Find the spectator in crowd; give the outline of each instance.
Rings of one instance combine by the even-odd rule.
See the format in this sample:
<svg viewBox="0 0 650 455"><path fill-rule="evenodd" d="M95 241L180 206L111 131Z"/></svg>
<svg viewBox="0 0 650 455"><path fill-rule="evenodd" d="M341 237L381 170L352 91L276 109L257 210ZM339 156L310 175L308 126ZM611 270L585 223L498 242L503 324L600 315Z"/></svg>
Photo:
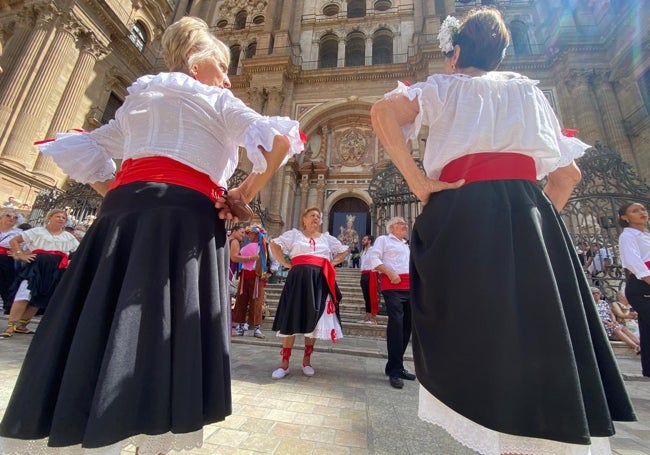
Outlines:
<svg viewBox="0 0 650 455"><path fill-rule="evenodd" d="M203 443L203 425L224 420L232 411L231 395L229 325L230 301L227 294L228 258L225 223L237 214L250 215L249 202L289 157L303 150L297 122L285 117L261 116L232 94L228 77L229 48L215 37L208 25L200 18L184 17L167 27L158 42L169 72L141 76L127 90L128 94L111 122L88 133L58 134L56 140L38 145L41 152L50 157L75 181L88 183L105 196L100 211L54 295L53 300L34 337L0 427L0 435L22 453L30 452L34 439L63 453L92 447L97 453L119 452L130 444L146 447L149 453L165 453L177 448L199 448ZM237 188L223 188L238 164L240 146L253 164L251 172ZM116 176L114 159L123 160Z"/></svg>
<svg viewBox="0 0 650 455"><path fill-rule="evenodd" d="M409 342L411 334L411 311L409 291L410 286L409 277L409 248L406 242L406 238L408 231L408 225L402 217L393 217L386 224L388 234L380 236L376 239L365 260L370 268L380 273L380 288L385 301L388 318L386 339L387 343L388 359L385 369L385 373L389 378L389 382L392 387L401 389L404 385L403 379L413 380L417 377L405 369L403 362L403 357Z"/></svg>
<svg viewBox="0 0 650 455"><path fill-rule="evenodd" d="M2 300L3 309L8 313L13 301L13 286L16 275L16 269L13 256L11 254L11 247L9 243L12 238L22 233L20 229L16 227L17 213L12 208L2 208L0 211L0 297Z"/></svg>
<svg viewBox="0 0 650 455"><path fill-rule="evenodd" d="M600 289L596 287L592 287L591 290L598 312L606 332L609 338L622 341L628 346L633 349L638 355L641 351L640 344L640 340L623 324L617 321L614 313L607 302L601 298L601 293Z"/></svg>
<svg viewBox="0 0 650 455"><path fill-rule="evenodd" d="M304 335L305 347L302 363L302 373L307 376L313 376L315 372L311 364L311 357L316 339L330 339L334 342L343 337L338 310L341 294L336 283L334 266L343 262L347 256L349 248L336 238L328 233L321 233L322 213L318 207L308 207L301 215L302 229L292 229L273 239L270 244L272 254L289 272L281 294L273 324L273 329L282 340L281 366L272 373L272 379L281 379L289 374L289 362L296 335L300 334ZM283 250L288 252L290 263L284 255Z"/></svg>
<svg viewBox="0 0 650 455"><path fill-rule="evenodd" d="M17 260L27 262L24 266L19 269L17 274L20 284L16 291L5 330L0 334L1 338L11 338L15 333L26 334L34 333L26 326L39 309L47 308L51 297L67 266L69 255L77 249L79 242L69 233L64 230L66 219L65 210L53 209L46 215L44 227L37 227L22 232L14 236L9 242L12 256ZM22 248L24 242L27 249Z"/></svg>
<svg viewBox="0 0 650 455"><path fill-rule="evenodd" d="M440 26L440 41L444 56L444 74L431 74L425 81L398 87L372 106L371 119L375 133L412 192L424 204L411 233L410 287L413 328L413 354L420 390L419 415L425 421L445 429L464 445L482 453L591 453L613 433L612 420L635 420L634 412L590 294L589 285L577 263L574 246L559 215L581 175L574 161L590 147L576 138L564 136L556 115L536 82L516 73L495 71L509 46L509 32L498 9L486 8L468 11L461 21L449 16ZM423 173L413 157L410 141L419 139L425 126L427 136L422 158ZM543 190L537 183L542 177L548 177Z"/></svg>
<svg viewBox="0 0 650 455"><path fill-rule="evenodd" d="M371 267L368 261L368 254L374 242L374 236L370 235L365 235L362 239L362 249L360 255L360 264L361 272L360 285L364 299L365 309L365 318L359 322L370 324L377 324L376 317L379 311L378 284L378 274Z"/></svg>
<svg viewBox="0 0 650 455"><path fill-rule="evenodd" d="M359 268L360 266L360 259L361 255L358 246L355 244L353 244L350 250L351 260L351 268Z"/></svg>
<svg viewBox="0 0 650 455"><path fill-rule="evenodd" d="M254 329L253 336L264 340L265 336L261 330L263 306L264 302L264 290L266 286L269 263L268 245L263 227L256 225L250 225L245 230L248 240L245 246L240 249L240 256L246 259L241 263L242 267L240 274L240 291L236 298L233 314L234 331L237 336L243 336L250 326Z"/></svg>
<svg viewBox="0 0 650 455"><path fill-rule="evenodd" d="M18 208L19 201L17 201L15 197L11 196L9 196L7 201L3 202L2 206L3 208L12 209Z"/></svg>
<svg viewBox="0 0 650 455"><path fill-rule="evenodd" d="M619 246L622 266L630 272L626 280L625 295L629 303L637 313L638 317L639 334L641 350L641 364L643 376L650 377L650 234L648 230L648 212L642 204L633 202L626 204L619 208L619 225L624 229L619 238Z"/></svg>
<svg viewBox="0 0 650 455"><path fill-rule="evenodd" d="M607 274L612 264L612 254L611 249L605 247L601 244L593 241L591 244L589 253L587 253L587 261L585 265L586 269L595 277L601 274Z"/></svg>
<svg viewBox="0 0 650 455"><path fill-rule="evenodd" d="M625 296L624 292L618 293L618 299L612 302L611 305L612 310L619 322L626 325L626 326L635 336L639 337L638 318L638 314L631 306Z"/></svg>

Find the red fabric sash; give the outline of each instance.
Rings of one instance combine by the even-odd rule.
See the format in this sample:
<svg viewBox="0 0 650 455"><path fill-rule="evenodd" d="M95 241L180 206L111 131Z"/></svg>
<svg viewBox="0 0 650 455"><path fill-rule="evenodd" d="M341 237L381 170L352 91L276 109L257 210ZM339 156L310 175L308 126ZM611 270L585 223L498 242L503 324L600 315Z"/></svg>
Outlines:
<svg viewBox="0 0 650 455"><path fill-rule="evenodd" d="M36 249L32 251L32 253L37 254L47 254L59 256L61 259L58 266L59 269L63 269L67 268L69 261L68 255L65 253L60 251Z"/></svg>
<svg viewBox="0 0 650 455"><path fill-rule="evenodd" d="M382 291L391 290L409 290L410 286L409 273L405 274L399 274L400 282L396 284L391 283L391 282L386 274L380 274L380 285Z"/></svg>
<svg viewBox="0 0 650 455"><path fill-rule="evenodd" d="M533 182L537 182L535 162L533 158L519 153L507 152L487 152L466 155L452 161L445 166L442 171L439 180L450 183L464 178L467 183L492 180L528 180Z"/></svg>
<svg viewBox="0 0 650 455"><path fill-rule="evenodd" d="M10 251L10 249L3 247L0 246L0 255L9 255Z"/></svg>
<svg viewBox="0 0 650 455"><path fill-rule="evenodd" d="M315 265L322 268L327 284L333 302L337 303L336 286L335 284L336 274L335 270L330 261L324 258L308 255L300 255L291 259L292 265Z"/></svg>
<svg viewBox="0 0 650 455"><path fill-rule="evenodd" d="M113 189L126 184L136 182L162 182L181 186L195 190L207 196L214 202L225 193L225 189L212 181L208 175L171 158L159 156L134 159L128 159L123 162L121 169L116 175L114 182L110 185L109 190Z"/></svg>
<svg viewBox="0 0 650 455"><path fill-rule="evenodd" d="M646 262L645 263L645 264L648 268L650 271L650 261Z"/></svg>
<svg viewBox="0 0 650 455"><path fill-rule="evenodd" d="M378 285L378 273L372 270L366 270L362 271L362 275L369 275L369 292L371 308L371 314L374 315L378 314L379 310Z"/></svg>

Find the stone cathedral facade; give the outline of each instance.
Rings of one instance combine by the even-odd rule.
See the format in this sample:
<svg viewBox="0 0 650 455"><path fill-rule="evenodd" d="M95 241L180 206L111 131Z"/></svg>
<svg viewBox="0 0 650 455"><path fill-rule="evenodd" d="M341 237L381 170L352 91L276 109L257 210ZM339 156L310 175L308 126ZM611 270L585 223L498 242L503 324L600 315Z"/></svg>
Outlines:
<svg viewBox="0 0 650 455"><path fill-rule="evenodd" d="M517 71L537 80L565 126L580 129L580 138L593 145L597 140L615 150L644 177L650 175L650 7L647 0L167 0L0 0L0 41L5 49L0 61L5 73L0 78L0 201L12 195L29 204L40 190L64 186L67 178L50 159L39 155L32 142L71 128L93 129L110 120L126 95L126 88L140 75L165 70L159 54L160 38L166 26L184 15L201 16L232 51L230 70L233 92L253 108L268 115L284 115L298 119L309 138L305 153L282 169L259 197L269 231L274 234L298 225L300 210L315 205L324 209L326 229L336 234L352 218L357 231L377 233L371 222L373 202L368 190L372 178L389 163L372 130L369 115L371 104L396 85L397 80L416 82L444 68L436 37L442 20L449 14L461 16L466 9L488 4L501 9L514 41L500 69ZM412 141L413 155L420 156L422 141ZM239 168L248 173L251 164L243 157Z"/></svg>

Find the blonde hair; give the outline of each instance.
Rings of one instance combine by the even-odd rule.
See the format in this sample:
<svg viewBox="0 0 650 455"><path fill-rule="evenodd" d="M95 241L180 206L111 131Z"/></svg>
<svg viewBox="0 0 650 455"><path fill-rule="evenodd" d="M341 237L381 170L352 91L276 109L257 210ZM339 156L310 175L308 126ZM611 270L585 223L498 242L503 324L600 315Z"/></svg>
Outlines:
<svg viewBox="0 0 650 455"><path fill-rule="evenodd" d="M46 225L54 215L55 215L59 213L62 213L66 215L67 218L67 213L65 209L56 208L48 211L46 215L44 220Z"/></svg>
<svg viewBox="0 0 650 455"><path fill-rule="evenodd" d="M210 58L214 58L228 67L230 59L230 49L212 34L206 22L196 17L184 17L168 27L163 34L161 41L163 57L166 65L170 71L176 71L188 74L192 65Z"/></svg>

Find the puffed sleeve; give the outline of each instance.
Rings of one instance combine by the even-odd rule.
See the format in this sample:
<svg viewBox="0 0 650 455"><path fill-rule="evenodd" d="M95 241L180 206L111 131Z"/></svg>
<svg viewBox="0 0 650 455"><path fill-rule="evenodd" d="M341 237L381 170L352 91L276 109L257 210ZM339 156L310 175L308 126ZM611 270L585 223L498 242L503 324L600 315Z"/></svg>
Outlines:
<svg viewBox="0 0 650 455"><path fill-rule="evenodd" d="M327 243L332 255L334 256L349 250L349 246L341 243L337 238L333 236L328 233L324 233L325 237L326 237Z"/></svg>
<svg viewBox="0 0 650 455"><path fill-rule="evenodd" d="M109 123L89 133L84 132L64 133L57 134L55 140L37 145L40 152L47 156L51 156L62 171L78 182L83 183L89 183L105 181L114 177L116 166L112 158L121 157L124 149L124 138L118 121L113 119Z"/></svg>
<svg viewBox="0 0 650 455"><path fill-rule="evenodd" d="M538 120L540 123L540 131L544 134L549 132L549 137L543 138L551 149L559 149L560 156L550 168L549 172L568 165L576 159L584 155L585 151L592 147L575 137L568 137L563 134L562 128L556 115L546 97L540 89L533 87L536 98L536 102L539 108L539 113Z"/></svg>
<svg viewBox="0 0 650 455"><path fill-rule="evenodd" d="M304 145L301 140L298 122L287 117L279 116L263 116L247 106L228 91L220 97L218 110L222 113L227 130L231 134L235 144L246 149L248 158L253 164L252 172L261 173L265 171L267 163L259 146L268 151L271 150L275 136L280 135L286 135L290 142L290 150L282 164L285 164L288 159L304 150Z"/></svg>
<svg viewBox="0 0 650 455"><path fill-rule="evenodd" d="M293 247L298 232L295 228L291 230L287 231L277 237L272 239L271 242L280 245L283 251L289 251Z"/></svg>
<svg viewBox="0 0 650 455"><path fill-rule="evenodd" d="M423 123L426 124L425 117L427 110L423 103L423 99L422 95L425 84L423 83L417 83L409 86L398 80L398 86L394 89L384 95L383 99L389 99L396 96L402 95L408 98L409 102L417 99L419 106L419 111L413 123L401 126L402 132L405 139L408 140L417 139L418 136Z"/></svg>

